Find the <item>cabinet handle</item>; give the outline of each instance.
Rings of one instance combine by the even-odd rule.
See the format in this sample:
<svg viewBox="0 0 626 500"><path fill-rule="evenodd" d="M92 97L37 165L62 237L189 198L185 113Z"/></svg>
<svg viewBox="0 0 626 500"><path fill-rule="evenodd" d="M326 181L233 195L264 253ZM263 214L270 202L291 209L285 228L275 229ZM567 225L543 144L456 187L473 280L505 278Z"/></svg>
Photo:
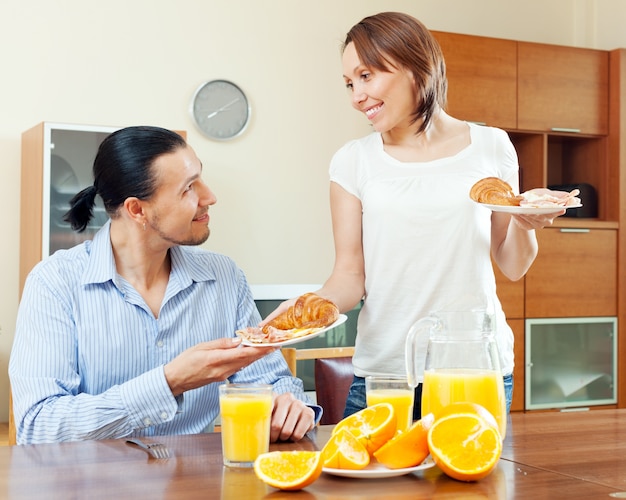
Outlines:
<svg viewBox="0 0 626 500"><path fill-rule="evenodd" d="M577 133L580 133L581 131L580 129L576 128L553 127L552 127L550 131L557 132Z"/></svg>
<svg viewBox="0 0 626 500"><path fill-rule="evenodd" d="M591 230L587 228L560 228L560 232L563 233L589 233Z"/></svg>

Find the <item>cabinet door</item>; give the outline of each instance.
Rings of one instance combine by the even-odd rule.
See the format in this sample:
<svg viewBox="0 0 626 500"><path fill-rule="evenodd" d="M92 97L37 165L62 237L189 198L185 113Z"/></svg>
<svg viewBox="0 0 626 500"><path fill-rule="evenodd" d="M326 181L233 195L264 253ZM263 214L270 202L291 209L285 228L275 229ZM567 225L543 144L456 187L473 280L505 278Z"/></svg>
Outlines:
<svg viewBox="0 0 626 500"><path fill-rule="evenodd" d="M526 291L526 318L544 318L602 316L617 316L617 231L612 229L587 229L549 228L538 231L539 254L525 277Z"/></svg>
<svg viewBox="0 0 626 500"><path fill-rule="evenodd" d="M442 49L446 63L448 82L448 102L447 111L453 116L460 119L505 128L515 128L517 120L517 86L516 41L441 32L433 32Z"/></svg>
<svg viewBox="0 0 626 500"><path fill-rule="evenodd" d="M523 42L518 42L518 129L545 131L564 129L583 133L604 135L608 133L609 65L609 53L606 51Z"/></svg>
<svg viewBox="0 0 626 500"><path fill-rule="evenodd" d="M524 329L525 325L523 319L506 319L513 332L514 336L514 357L515 365L513 374L514 386L512 402L511 407L511 411L523 411L525 408L524 402L525 396L525 348Z"/></svg>
<svg viewBox="0 0 626 500"><path fill-rule="evenodd" d="M583 318L531 319L526 321L525 336L525 410L612 405L617 402L617 358L616 354L617 342L617 319L613 317L587 317Z"/></svg>

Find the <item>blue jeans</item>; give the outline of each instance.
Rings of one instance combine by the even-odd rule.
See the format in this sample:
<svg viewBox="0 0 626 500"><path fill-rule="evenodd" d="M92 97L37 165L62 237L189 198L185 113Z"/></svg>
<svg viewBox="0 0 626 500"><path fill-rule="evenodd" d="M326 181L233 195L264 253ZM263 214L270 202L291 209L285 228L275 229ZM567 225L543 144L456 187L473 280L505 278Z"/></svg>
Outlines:
<svg viewBox="0 0 626 500"><path fill-rule="evenodd" d="M362 377L354 376L348 395L344 412L344 418L363 409L367 406L366 402L365 379ZM503 376L506 402L506 410L509 414L512 400L513 390L513 375ZM420 383L415 389L415 393L413 413L413 419L417 420L421 418L421 400L422 386Z"/></svg>

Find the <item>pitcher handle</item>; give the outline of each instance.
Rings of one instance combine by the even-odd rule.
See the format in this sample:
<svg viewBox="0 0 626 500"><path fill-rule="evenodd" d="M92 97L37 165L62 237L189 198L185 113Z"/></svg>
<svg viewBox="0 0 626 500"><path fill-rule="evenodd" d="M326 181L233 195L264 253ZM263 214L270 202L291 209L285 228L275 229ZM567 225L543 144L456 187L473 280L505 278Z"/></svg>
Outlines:
<svg viewBox="0 0 626 500"><path fill-rule="evenodd" d="M419 385L418 376L418 369L416 361L417 342L421 335L426 334L430 335L430 330L438 324L439 320L431 316L427 317L421 318L411 326L407 335L405 343L405 366L407 374L407 379L409 384L413 389Z"/></svg>

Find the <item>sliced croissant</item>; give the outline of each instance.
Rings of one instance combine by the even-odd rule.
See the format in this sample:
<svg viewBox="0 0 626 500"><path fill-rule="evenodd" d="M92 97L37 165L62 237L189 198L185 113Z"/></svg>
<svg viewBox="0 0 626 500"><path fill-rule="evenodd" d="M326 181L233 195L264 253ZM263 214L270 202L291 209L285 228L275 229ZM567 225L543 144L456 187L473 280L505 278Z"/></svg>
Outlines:
<svg viewBox="0 0 626 500"><path fill-rule="evenodd" d="M271 327L280 330L287 330L307 328L323 328L332 324L339 318L339 311L336 305L331 301L312 293L308 293L298 297L294 305L263 326L263 332L268 333Z"/></svg>

